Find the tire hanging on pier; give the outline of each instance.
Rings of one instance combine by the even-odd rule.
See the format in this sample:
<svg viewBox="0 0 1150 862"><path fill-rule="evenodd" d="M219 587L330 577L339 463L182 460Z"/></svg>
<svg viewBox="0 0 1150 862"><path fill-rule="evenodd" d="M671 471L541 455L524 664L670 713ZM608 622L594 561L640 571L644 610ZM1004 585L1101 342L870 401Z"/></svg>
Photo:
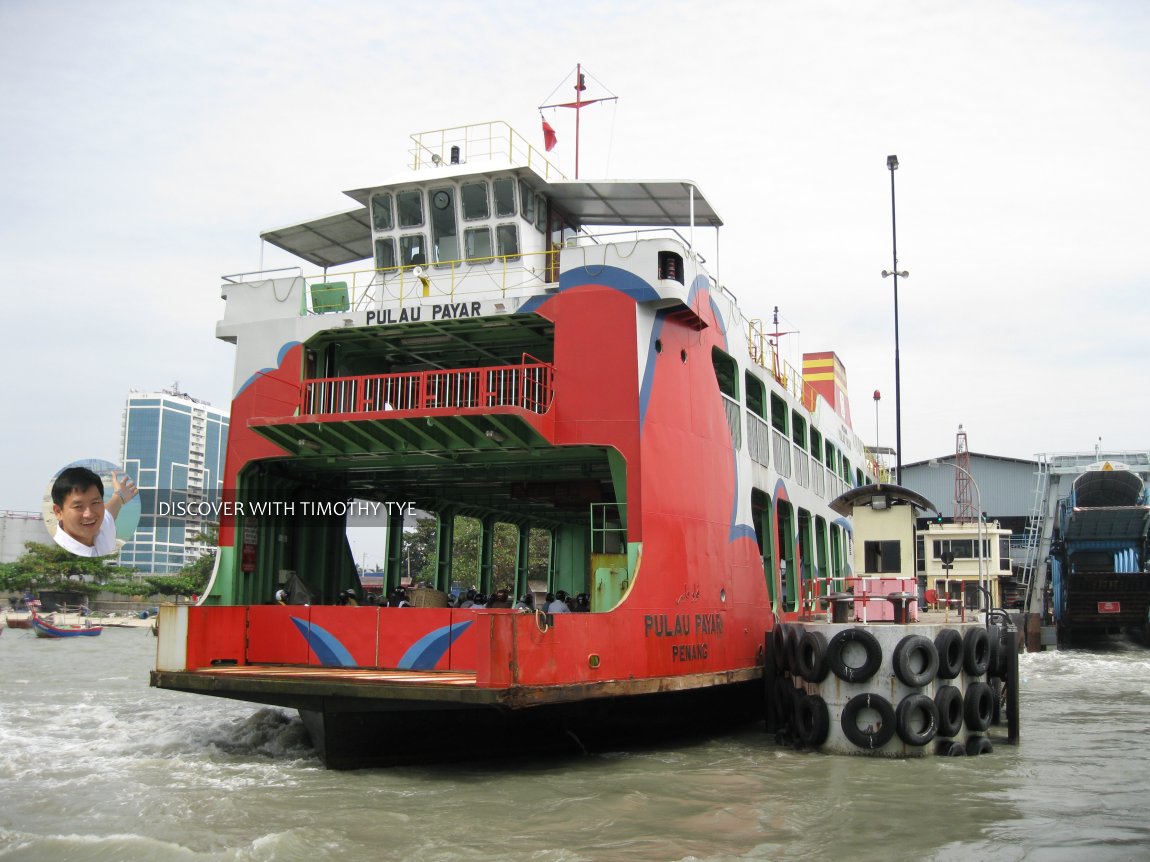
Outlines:
<svg viewBox="0 0 1150 862"><path fill-rule="evenodd" d="M990 660L990 640L987 630L978 626L967 631L963 638L963 667L968 675L976 677L986 675Z"/></svg>
<svg viewBox="0 0 1150 862"><path fill-rule="evenodd" d="M803 744L813 747L821 746L826 740L829 734L830 720L829 709L824 699L818 695L804 695L798 698L795 709L796 733Z"/></svg>
<svg viewBox="0 0 1150 862"><path fill-rule="evenodd" d="M783 673L786 669L786 658L785 647L786 633L787 625L778 622L772 630L771 635L771 647L772 659L774 666L778 672Z"/></svg>
<svg viewBox="0 0 1150 862"><path fill-rule="evenodd" d="M966 749L966 754L970 756L975 756L985 754L989 754L993 752L993 745L987 737L983 736L971 736L967 738Z"/></svg>
<svg viewBox="0 0 1150 862"><path fill-rule="evenodd" d="M939 661L938 677L942 679L954 679L961 673L963 665L963 643L962 638L958 631L953 629L942 629L936 637L934 642Z"/></svg>
<svg viewBox="0 0 1150 862"><path fill-rule="evenodd" d="M872 693L863 693L851 698L844 707L841 716L841 727L848 740L860 748L872 750L885 746L894 736L896 729L895 712L889 701L880 695ZM858 722L859 715L865 709L870 709L878 714L878 722L864 729L859 727Z"/></svg>
<svg viewBox="0 0 1150 862"><path fill-rule="evenodd" d="M937 735L939 720L938 710L933 699L924 694L912 694L903 699L896 710L896 728L900 739L908 745L921 746L929 744Z"/></svg>
<svg viewBox="0 0 1150 862"><path fill-rule="evenodd" d="M937 689L934 699L939 718L938 735L944 737L953 737L961 730L963 715L963 699L961 691L954 685L943 685Z"/></svg>
<svg viewBox="0 0 1150 862"><path fill-rule="evenodd" d="M969 684L964 697L964 718L967 729L976 732L985 731L990 725L992 719L994 704L994 698L993 691L987 683L979 681Z"/></svg>
<svg viewBox="0 0 1150 862"><path fill-rule="evenodd" d="M827 661L832 672L839 678L847 682L863 682L871 678L879 669L882 659L882 649L875 636L865 629L856 627L842 630L832 638L827 650ZM861 665L855 666L848 665L844 659L844 652L850 644L858 644L865 652L865 659Z"/></svg>
<svg viewBox="0 0 1150 862"><path fill-rule="evenodd" d="M900 640L896 646L891 659L894 671L899 680L909 687L918 688L931 683L937 674L939 666L939 657L934 642L922 635L908 635Z"/></svg>
<svg viewBox="0 0 1150 862"><path fill-rule="evenodd" d="M821 683L827 676L829 672L829 665L827 659L827 639L820 631L805 631L799 641L797 657L799 672L803 679L812 683Z"/></svg>

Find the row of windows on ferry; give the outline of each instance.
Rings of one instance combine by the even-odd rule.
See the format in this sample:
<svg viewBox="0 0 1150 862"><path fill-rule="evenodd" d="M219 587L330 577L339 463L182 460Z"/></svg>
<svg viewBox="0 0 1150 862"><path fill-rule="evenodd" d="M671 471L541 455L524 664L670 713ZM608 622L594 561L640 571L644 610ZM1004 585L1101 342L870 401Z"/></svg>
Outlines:
<svg viewBox="0 0 1150 862"><path fill-rule="evenodd" d="M902 571L901 544L897 539L896 540L866 541L864 545L864 574L898 573ZM938 562L931 570L938 569L944 559L943 554L953 554L952 560L979 560L977 539L955 539L931 540L931 559ZM1009 536L1000 536L998 540L998 552L997 557L999 570L1010 572L1011 566ZM916 538L916 572L927 572L925 537L920 533ZM995 557L991 555L992 539L982 539L982 558L993 564Z"/></svg>
<svg viewBox="0 0 1150 862"><path fill-rule="evenodd" d="M524 224L541 235L547 235L549 218L553 244L558 244L576 231L556 213L549 214L546 197L514 177L502 177L490 181L482 178L470 179L459 184L372 194L370 201L372 225L375 233L375 268L386 270L402 266L425 265L447 266L458 265L463 259L472 264L489 262L496 256L515 261L523 250L519 232L520 224ZM462 248L459 240L462 222Z"/></svg>
<svg viewBox="0 0 1150 862"><path fill-rule="evenodd" d="M743 391L747 411L767 423L781 434L790 438L794 444L835 473L848 485L861 486L868 481L860 468L852 468L850 460L829 440L825 440L818 430L808 426L806 419L796 410L789 408L785 400L774 392L768 394L764 382L749 371L745 371ZM741 399L737 361L718 348L712 348L713 366L721 393L737 406Z"/></svg>

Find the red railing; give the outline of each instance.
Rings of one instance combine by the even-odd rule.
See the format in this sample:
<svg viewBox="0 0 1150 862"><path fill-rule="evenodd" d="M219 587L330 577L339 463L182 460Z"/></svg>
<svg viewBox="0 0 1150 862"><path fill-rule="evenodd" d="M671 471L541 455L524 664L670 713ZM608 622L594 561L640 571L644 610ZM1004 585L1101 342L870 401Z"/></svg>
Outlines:
<svg viewBox="0 0 1150 862"><path fill-rule="evenodd" d="M334 415L359 414L386 411L418 411L502 407L516 407L538 413L546 413L553 395L554 367L547 363L526 361L529 357L525 355L522 363L518 365L312 379L304 381L301 388L300 415Z"/></svg>

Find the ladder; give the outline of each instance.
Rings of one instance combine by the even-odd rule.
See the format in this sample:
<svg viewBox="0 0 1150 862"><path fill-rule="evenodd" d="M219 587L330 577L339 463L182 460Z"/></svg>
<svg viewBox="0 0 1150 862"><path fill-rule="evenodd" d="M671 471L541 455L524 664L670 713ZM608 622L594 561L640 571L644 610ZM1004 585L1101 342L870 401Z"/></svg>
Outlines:
<svg viewBox="0 0 1150 862"><path fill-rule="evenodd" d="M1026 542L1026 557L1020 573L1021 588L1023 596L1023 609L1029 613L1031 606L1031 596L1035 579L1035 572L1040 563L1044 565L1046 554L1052 533L1053 521L1048 512L1050 489L1050 464L1045 454L1039 454L1037 463L1036 480L1031 513L1028 518L1025 532Z"/></svg>

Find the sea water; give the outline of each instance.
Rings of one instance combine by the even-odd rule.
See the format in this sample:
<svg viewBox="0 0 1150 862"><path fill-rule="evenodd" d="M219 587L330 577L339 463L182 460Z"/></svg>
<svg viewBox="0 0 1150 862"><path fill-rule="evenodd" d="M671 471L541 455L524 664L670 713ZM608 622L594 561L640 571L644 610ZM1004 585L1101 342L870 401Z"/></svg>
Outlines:
<svg viewBox="0 0 1150 862"><path fill-rule="evenodd" d="M476 737L463 726L443 747L488 755L477 763L340 772L326 771L313 753L298 717L289 711L147 687L156 644L147 629L106 629L100 637L53 642L11 629L0 638L0 860L245 860L607 860L1150 860L1150 651L1122 642L1021 656L1022 742L982 757L881 760L789 750L755 727L731 736L640 751L573 756L532 750L532 739Z"/></svg>

